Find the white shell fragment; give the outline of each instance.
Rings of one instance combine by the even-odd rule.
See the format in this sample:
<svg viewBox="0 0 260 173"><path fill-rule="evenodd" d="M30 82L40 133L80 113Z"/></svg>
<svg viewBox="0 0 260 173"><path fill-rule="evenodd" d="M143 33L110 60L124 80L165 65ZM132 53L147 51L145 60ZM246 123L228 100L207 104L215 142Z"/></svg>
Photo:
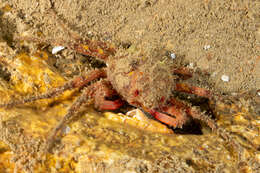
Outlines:
<svg viewBox="0 0 260 173"><path fill-rule="evenodd" d="M176 57L175 53L171 53L170 56L172 59L175 59Z"/></svg>
<svg viewBox="0 0 260 173"><path fill-rule="evenodd" d="M137 119L141 121L147 121L147 118L143 112L139 109L136 109L129 111L125 114L131 117L135 117Z"/></svg>
<svg viewBox="0 0 260 173"><path fill-rule="evenodd" d="M222 75L221 78L221 80L225 82L229 82L229 76L225 75Z"/></svg>
<svg viewBox="0 0 260 173"><path fill-rule="evenodd" d="M62 46L55 46L52 50L52 54L55 54L64 49L64 47Z"/></svg>
<svg viewBox="0 0 260 173"><path fill-rule="evenodd" d="M205 45L204 48L204 50L207 50L211 48L211 46L209 45Z"/></svg>
<svg viewBox="0 0 260 173"><path fill-rule="evenodd" d="M260 96L260 91L259 92L258 90L257 95Z"/></svg>

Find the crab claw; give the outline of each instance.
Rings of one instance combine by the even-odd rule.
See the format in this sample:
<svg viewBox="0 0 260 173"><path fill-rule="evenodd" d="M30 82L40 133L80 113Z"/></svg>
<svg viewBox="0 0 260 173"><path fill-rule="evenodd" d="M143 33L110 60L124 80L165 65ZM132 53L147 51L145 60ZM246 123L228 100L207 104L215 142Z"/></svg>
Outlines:
<svg viewBox="0 0 260 173"><path fill-rule="evenodd" d="M118 99L113 101L107 100L103 100L102 103L99 104L99 109L102 110L115 110L120 108L124 103L121 99Z"/></svg>
<svg viewBox="0 0 260 173"><path fill-rule="evenodd" d="M177 127L180 128L185 124L185 122L189 120L189 117L194 117L193 114L193 112L191 110L192 108L180 101L176 99L173 98L169 101L169 105L165 106L155 110L155 109L146 110L148 111L154 118L162 122L175 128Z"/></svg>
<svg viewBox="0 0 260 173"><path fill-rule="evenodd" d="M150 110L149 113L156 119L166 124L174 127L175 128L179 127L180 129L185 123L188 119L189 119L186 112L181 109L180 109L174 105L170 105L170 106L163 108L160 110Z"/></svg>

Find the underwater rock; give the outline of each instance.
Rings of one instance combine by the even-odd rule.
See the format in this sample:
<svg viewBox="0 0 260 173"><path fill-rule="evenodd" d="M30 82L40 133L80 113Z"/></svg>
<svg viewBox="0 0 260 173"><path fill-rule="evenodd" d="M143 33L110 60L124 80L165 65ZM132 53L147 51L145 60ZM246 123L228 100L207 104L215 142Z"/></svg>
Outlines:
<svg viewBox="0 0 260 173"><path fill-rule="evenodd" d="M225 101L218 101L212 105L219 127L226 130L242 148L235 148L231 145L232 141L228 142L202 125L202 135L186 134L175 134L164 125L150 122L154 130L158 127L159 131L150 131L146 128L140 128L146 121L135 116L105 112L101 113L94 110L91 105L82 108L77 118L69 124L63 132L61 140L57 141L52 153L46 153L45 148L48 134L64 116L68 108L79 94L77 90L64 92L61 96L51 99L46 99L10 108L0 108L0 122L1 158L0 169L5 168L10 165L9 169L14 169L22 171L49 172L139 172L233 172L234 170L248 172L258 172L260 167L260 138L259 134L260 124L260 116L255 112L257 100L247 96L227 97ZM15 53L10 57L1 56L1 62L9 71L9 80L0 76L0 89L1 103L39 93L45 92L51 88L63 85L66 80L47 63L49 56L46 51L38 51L32 55L25 53ZM119 119L123 116L127 116L127 121ZM168 133L160 133L166 131ZM9 159L1 159L7 157Z"/></svg>

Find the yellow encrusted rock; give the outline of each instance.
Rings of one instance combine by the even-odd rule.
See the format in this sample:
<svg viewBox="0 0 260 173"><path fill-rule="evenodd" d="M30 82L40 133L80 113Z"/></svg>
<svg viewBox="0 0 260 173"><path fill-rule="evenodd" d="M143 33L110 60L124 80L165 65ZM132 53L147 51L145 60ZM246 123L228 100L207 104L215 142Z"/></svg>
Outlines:
<svg viewBox="0 0 260 173"><path fill-rule="evenodd" d="M0 138L6 145L1 144L0 161L0 168L21 171L48 172L125 172L158 172L162 171L197 172L225 171L230 172L234 170L249 170L254 173L259 167L259 148L260 144L259 133L259 117L245 105L238 107L239 101L227 104L221 102L215 105L215 111L220 127L232 133L232 138L238 142L242 148L235 148L216 134L206 131L207 127L203 127L204 135L190 135L174 134L165 126L146 117L138 110L133 111L126 115L107 112L103 114L95 110L90 106L83 107L74 121L66 126L62 133L62 140L54 146L54 153L45 153L45 146L46 138L51 130L63 117L75 98L81 93L76 90L64 92L60 97L41 100L23 105L18 105L12 108L0 108ZM25 53L0 58L2 64L9 68L10 80L0 79L0 89L1 103L39 93L43 93L51 88L63 85L66 80L57 72L53 71L47 62L48 54L42 50L31 56Z"/></svg>

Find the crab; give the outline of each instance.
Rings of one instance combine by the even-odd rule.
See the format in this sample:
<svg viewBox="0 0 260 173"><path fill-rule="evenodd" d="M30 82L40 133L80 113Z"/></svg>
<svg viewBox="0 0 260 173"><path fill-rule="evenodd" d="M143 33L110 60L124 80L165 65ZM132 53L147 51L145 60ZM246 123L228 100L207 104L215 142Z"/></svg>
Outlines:
<svg viewBox="0 0 260 173"><path fill-rule="evenodd" d="M101 61L105 62L106 67L98 69L94 69L84 74L78 76L70 80L62 86L52 89L46 93L14 101L8 103L0 104L0 107L11 107L19 104L23 104L41 99L53 98L67 90L78 88L83 89L82 93L69 108L65 116L49 134L47 140L47 150L50 151L54 144L57 137L60 133L64 126L72 120L76 116L79 109L84 103L93 103L95 108L99 110L114 110L118 109L126 103L141 109L150 114L156 119L165 124L174 128L181 128L190 118L198 119L206 123L212 130L216 130L217 126L214 120L210 118L195 107L192 107L185 102L173 97L172 91L189 93L212 99L212 95L210 91L206 89L186 84L179 82L180 80L192 77L192 73L188 68L182 67L176 67L173 62L165 62L162 58L163 52L159 50L152 57L148 57L139 52L129 53L116 48L105 42L99 41L94 41L89 39L73 38L77 40L66 43L62 45L83 55L94 57ZM33 38L22 38L28 40L39 41L39 39ZM52 43L57 45L57 42Z"/></svg>

